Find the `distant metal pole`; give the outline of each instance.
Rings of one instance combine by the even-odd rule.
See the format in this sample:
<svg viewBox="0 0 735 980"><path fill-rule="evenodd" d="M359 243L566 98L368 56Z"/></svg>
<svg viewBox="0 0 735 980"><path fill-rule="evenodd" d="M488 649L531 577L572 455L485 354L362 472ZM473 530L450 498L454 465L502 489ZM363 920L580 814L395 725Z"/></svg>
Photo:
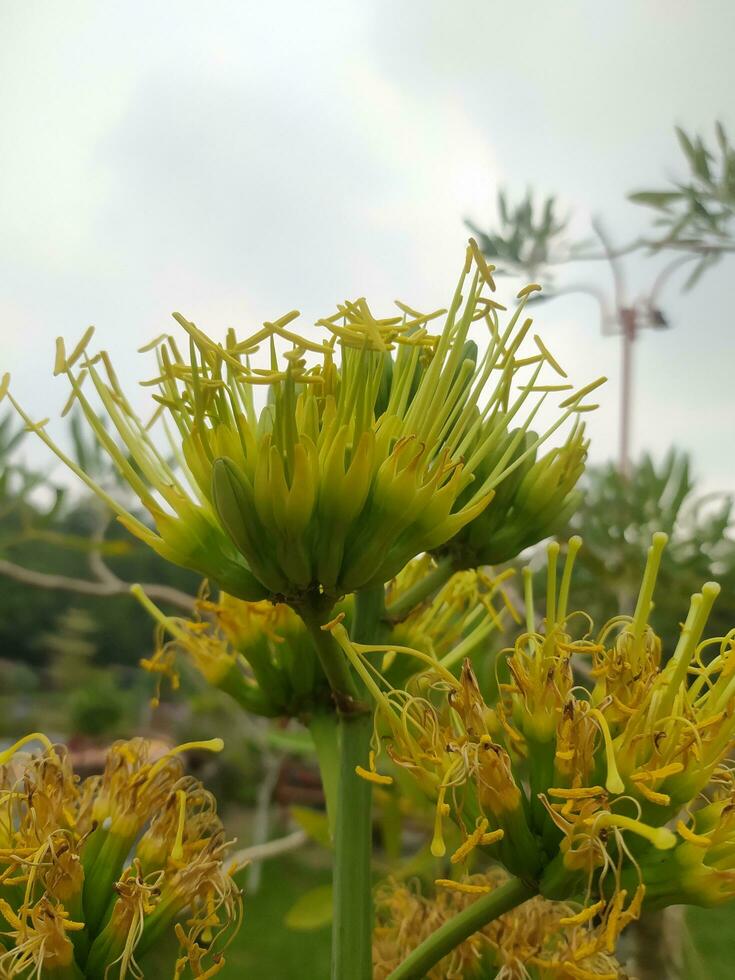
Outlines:
<svg viewBox="0 0 735 980"><path fill-rule="evenodd" d="M619 469L624 478L629 478L631 466L630 455L632 398L633 346L636 336L636 317L634 309L624 308L619 311L622 328L622 359L621 382L620 419L620 446Z"/></svg>

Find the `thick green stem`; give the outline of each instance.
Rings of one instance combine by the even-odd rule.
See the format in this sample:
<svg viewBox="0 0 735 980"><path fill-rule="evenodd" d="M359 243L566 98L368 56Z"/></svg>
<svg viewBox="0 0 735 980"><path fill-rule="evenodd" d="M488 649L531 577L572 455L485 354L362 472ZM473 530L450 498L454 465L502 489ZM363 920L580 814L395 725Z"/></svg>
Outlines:
<svg viewBox="0 0 735 980"><path fill-rule="evenodd" d="M371 857L372 841L371 784L356 774L355 767L366 763L373 729L373 713L340 715L339 723L340 770L336 820L335 861L333 882L334 892L334 912L332 942L332 980L370 980L372 973L372 930Z"/></svg>
<svg viewBox="0 0 735 980"><path fill-rule="evenodd" d="M334 840L338 801L339 771L340 767L339 744L339 720L336 712L320 712L314 713L308 725L316 751L326 804L330 836Z"/></svg>
<svg viewBox="0 0 735 980"><path fill-rule="evenodd" d="M366 766L374 725L373 710L362 713L342 713L339 722L340 767L336 827L334 881L334 912L332 946L332 980L369 980L372 976L372 893L371 870L372 843L371 784L357 775L356 766ZM356 593L352 637L356 642L371 643L379 637L384 609L384 591L381 587Z"/></svg>
<svg viewBox="0 0 735 980"><path fill-rule="evenodd" d="M519 878L513 878L500 887L480 898L446 923L419 945L401 965L389 975L388 980L421 980L443 958L470 936L501 915L525 902L536 894L535 888Z"/></svg>
<svg viewBox="0 0 735 980"><path fill-rule="evenodd" d="M386 613L389 620L396 622L401 621L416 607L434 595L448 580L454 572L453 560L448 556L441 559L434 569L408 589L404 594L387 608Z"/></svg>

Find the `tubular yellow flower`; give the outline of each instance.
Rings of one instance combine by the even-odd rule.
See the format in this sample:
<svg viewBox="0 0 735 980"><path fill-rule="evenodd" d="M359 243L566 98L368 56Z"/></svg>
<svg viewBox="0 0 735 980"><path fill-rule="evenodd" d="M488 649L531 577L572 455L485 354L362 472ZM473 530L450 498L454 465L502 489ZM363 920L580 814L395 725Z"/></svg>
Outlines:
<svg viewBox="0 0 735 980"><path fill-rule="evenodd" d="M144 349L156 352L157 367L150 385L157 408L148 427L137 418L117 379L106 352L89 355L90 330L68 355L62 340L57 345L56 374L65 374L71 388L70 404L78 404L98 440L151 517L154 531L117 504L56 446L42 423L36 424L13 402L25 421L57 455L113 507L129 530L171 561L199 571L231 595L251 601L280 596L295 605L323 592L331 599L389 581L415 555L442 547L485 510L494 495L505 494L500 521L508 530L501 547L507 550L518 535L546 533L552 513L565 506L583 461L586 444L578 423L564 446L537 460L538 447L556 430L592 407L582 403L596 382L566 396L550 429L538 436L529 429L544 400L570 385L545 385L542 374L561 370L540 340L532 357L520 355L532 321L522 317L529 293L523 290L506 326L500 327L499 304L484 294L495 289L490 269L472 241L449 310L423 315L400 303L398 316L375 318L364 299L342 304L334 315L318 321L324 340L292 332L293 311L241 340L230 329L223 344L214 342L194 324L175 313L188 342L183 354L173 337L163 336ZM270 351L270 367L255 367L252 360L263 345ZM152 434L163 421L169 445L163 451ZM96 397L117 436L102 423L94 403ZM267 403L259 409L254 392L265 386ZM441 332L433 336L428 330L437 317L444 317ZM285 343L291 348L280 357L276 349ZM470 336L477 331L482 353Z"/></svg>
<svg viewBox="0 0 735 980"><path fill-rule="evenodd" d="M0 975L7 978L45 976L66 980L143 977L140 962L156 940L175 932L187 957L193 957L200 975L221 961L222 950L239 922L240 895L223 866L225 839L214 801L197 780L184 776L179 754L188 748L221 749L220 740L182 746L153 761L147 743L140 739L115 743L109 753L104 774L80 782L75 777L66 751L41 739L45 747L39 755L23 752L27 739L3 754L0 774L0 919L3 923L0 945Z"/></svg>

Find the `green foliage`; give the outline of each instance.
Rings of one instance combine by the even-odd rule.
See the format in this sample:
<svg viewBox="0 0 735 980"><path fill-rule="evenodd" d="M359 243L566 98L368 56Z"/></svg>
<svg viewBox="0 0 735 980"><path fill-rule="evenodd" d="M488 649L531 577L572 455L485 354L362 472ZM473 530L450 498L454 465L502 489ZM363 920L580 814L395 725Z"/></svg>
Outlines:
<svg viewBox="0 0 735 980"><path fill-rule="evenodd" d="M576 604L588 611L599 625L617 613L632 608L645 555L655 530L665 531L671 540L663 555L652 625L666 641L678 635L682 607L686 608L689 596L700 590L702 582L713 578L722 585L722 593L712 612L712 635L724 635L735 621L735 546L732 499L700 495L692 478L687 455L672 449L658 465L646 453L626 480L612 464L588 468L582 483L584 492L582 503L570 524L570 533L579 533L585 542L577 560L574 590Z"/></svg>
<svg viewBox="0 0 735 980"><path fill-rule="evenodd" d="M497 273L523 271L531 280L535 280L538 274L564 247L564 234L567 229L568 219L557 216L557 201L552 195L540 202L535 201L531 190L516 204L509 202L506 192L500 189L497 199L498 220L497 227L491 231L483 231L468 220L467 225L472 230L484 255L497 266Z"/></svg>
<svg viewBox="0 0 735 980"><path fill-rule="evenodd" d="M73 495L41 471L30 469L19 460L24 432L8 415L0 420L0 557L34 571L88 580L93 578L89 564L90 552L99 545L94 539L101 522L99 505L91 494ZM141 655L150 650L152 626L149 619L132 596L90 596L30 586L4 576L0 590L0 649L4 658L43 668L59 652L41 638L57 633L59 624L71 604L94 624L95 663L136 665ZM110 569L123 580L166 584L194 594L199 584L198 577L167 562L136 541L115 522L107 530L99 549ZM93 440L85 437L74 417L70 422L70 438L76 455L107 488L120 485L115 469Z"/></svg>
<svg viewBox="0 0 735 980"><path fill-rule="evenodd" d="M725 254L734 251L732 220L735 213L735 152L720 122L715 125L716 146L708 146L701 137L677 128L676 133L689 173L684 179L673 181L665 187L638 191L628 195L629 201L655 210L652 233L637 239L614 253L620 255L643 250L653 255L672 250L681 253L678 262L694 263L683 287L689 289ZM499 190L496 217L489 227L483 229L466 220L485 256L498 267L495 272L542 280L547 291L534 297L535 302L553 296L553 267L580 259L602 261L609 257L608 250L598 251L589 240L570 241L567 237L569 219L559 217L558 200L553 194L537 201L530 189L517 203L510 203L506 190Z"/></svg>
<svg viewBox="0 0 735 980"><path fill-rule="evenodd" d="M684 288L693 286L706 268L716 262L726 250L732 247L732 220L735 213L735 149L731 146L722 124L718 122L716 126L716 148L710 149L698 135L689 136L682 128L676 128L676 134L690 172L684 181L674 181L668 189L639 191L628 196L631 201L654 209L658 213L653 225L662 230L648 245L654 250L673 246L702 253Z"/></svg>

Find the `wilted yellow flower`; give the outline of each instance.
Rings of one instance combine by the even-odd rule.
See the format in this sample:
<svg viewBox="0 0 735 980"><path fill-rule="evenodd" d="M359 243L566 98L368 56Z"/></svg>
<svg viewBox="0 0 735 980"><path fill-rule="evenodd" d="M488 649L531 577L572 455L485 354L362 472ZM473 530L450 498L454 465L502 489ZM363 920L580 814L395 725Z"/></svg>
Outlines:
<svg viewBox="0 0 735 980"><path fill-rule="evenodd" d="M223 962L223 950L240 922L240 896L222 863L226 844L214 799L196 779L184 775L179 753L189 748L221 749L221 740L180 746L154 761L148 743L141 739L115 743L109 751L104 772L80 782L73 772L67 751L50 743L43 735L33 734L0 754L0 949L1 977L51 977L61 980L143 977L140 963L162 938L175 935L195 977L212 977ZM44 746L41 754L28 754L23 748L35 740Z"/></svg>
<svg viewBox="0 0 735 980"><path fill-rule="evenodd" d="M508 324L501 328L491 272L473 241L449 310L423 315L399 303L399 315L376 319L364 299L339 305L337 313L318 322L323 339L298 335L289 326L298 314L289 313L242 340L229 330L224 344L216 343L180 314L174 316L187 337L183 354L173 337L163 336L143 350L155 350L157 366L151 385L157 408L149 426L139 420L118 382L106 353L87 355L90 330L68 355L62 341L57 346L56 373L65 374L71 386L71 403L78 403L96 436L155 523L153 531L106 494L51 441L43 423L35 424L14 402L27 424L113 508L127 527L167 559L198 571L230 594L248 600L279 597L297 605L323 593L331 599L389 581L414 555L442 547L486 509L493 495L512 477L520 495L513 520L527 523L526 514L546 529L550 510L559 510L584 456L579 424L564 448L536 461L537 448L566 421L588 410L583 399L599 382L574 392L568 383L545 385L542 373L560 368L539 338L530 357L520 351L532 322L522 317L529 290L523 290ZM555 422L539 436L529 428L545 398L561 390L566 394ZM162 417L168 421L166 449L159 447L150 430ZM92 386L120 442L106 429L89 395ZM270 348L270 367L254 367L252 360L263 344ZM441 333L432 336L428 327L439 317L445 318ZM253 393L265 386L268 401L261 407ZM470 337L476 329L482 352ZM279 358L277 345L291 347Z"/></svg>
<svg viewBox="0 0 735 980"><path fill-rule="evenodd" d="M248 711L268 717L303 717L318 708L331 707L330 689L319 666L313 644L301 619L289 606L264 600L250 603L221 593L217 601L201 596L196 604L194 617L190 619L165 615L144 593L140 587L136 586L132 590L157 623L155 649L152 655L141 660L141 666L158 677L158 688L152 704L158 705L161 680L167 679L175 691L179 686L182 659L192 666L210 684L227 693ZM350 610L350 601L344 601L339 608Z"/></svg>
<svg viewBox="0 0 735 980"><path fill-rule="evenodd" d="M434 967L428 975L429 980L473 980L492 975L501 980L601 980L615 980L622 976L619 965L608 949L605 921L580 913L579 906L549 901L538 896L498 918L473 934ZM438 889L433 897L422 896L417 889L389 881L380 888L376 897L376 924L374 932L375 980L384 980L416 947L483 894L491 892L507 881L507 875L499 868L484 874L476 874Z"/></svg>

